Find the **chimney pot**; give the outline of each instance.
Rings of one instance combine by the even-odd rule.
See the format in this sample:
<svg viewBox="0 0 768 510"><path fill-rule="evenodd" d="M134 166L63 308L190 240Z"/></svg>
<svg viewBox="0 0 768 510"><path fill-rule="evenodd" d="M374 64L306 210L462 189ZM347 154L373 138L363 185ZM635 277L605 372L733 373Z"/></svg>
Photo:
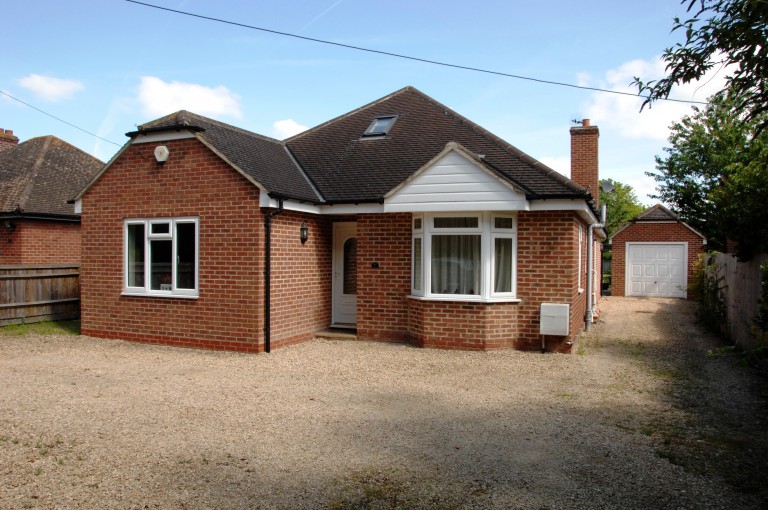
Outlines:
<svg viewBox="0 0 768 510"><path fill-rule="evenodd" d="M585 127L589 127L591 125L590 120L591 119L583 119L582 122L582 126Z"/></svg>
<svg viewBox="0 0 768 510"><path fill-rule="evenodd" d="M6 130L0 127L0 151L11 148L18 145L19 141L18 137L14 136L12 130Z"/></svg>

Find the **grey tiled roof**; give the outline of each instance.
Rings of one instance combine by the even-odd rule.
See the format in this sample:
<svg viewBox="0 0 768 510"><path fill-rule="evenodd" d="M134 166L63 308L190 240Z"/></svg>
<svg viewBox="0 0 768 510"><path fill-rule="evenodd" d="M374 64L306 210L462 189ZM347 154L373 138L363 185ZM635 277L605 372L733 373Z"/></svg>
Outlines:
<svg viewBox="0 0 768 510"><path fill-rule="evenodd" d="M520 151L516 148L412 87L407 87L397 92L286 140L287 145L328 202L361 201L381 201L385 194L401 183L442 151L448 142L455 142L476 154L483 154L485 163L510 182L526 192L529 198L586 198L586 192L582 187ZM397 115L396 121L386 136L374 139L361 137L375 117Z"/></svg>
<svg viewBox="0 0 768 510"><path fill-rule="evenodd" d="M448 143L455 142L476 155L482 155L483 164L526 194L529 199L560 198L591 199L584 188L412 87L407 87L392 94L293 137L283 142L185 111L181 111L140 126L139 131L128 135L173 129L191 129L223 156L262 185L273 195L315 203L381 202L386 194L420 169L442 151ZM375 117L397 115L397 120L385 136L362 137Z"/></svg>
<svg viewBox="0 0 768 510"><path fill-rule="evenodd" d="M283 142L186 111L180 111L173 114L139 126L139 132L178 127L182 129L192 127L201 128L199 135L212 147L233 164L261 184L271 193L299 200L318 202L319 198L307 179L293 162Z"/></svg>
<svg viewBox="0 0 768 510"><path fill-rule="evenodd" d="M103 162L54 136L45 136L31 139L9 149L0 152L0 213L17 213L52 215L74 215L74 206L66 202L76 195L98 172L103 167Z"/></svg>

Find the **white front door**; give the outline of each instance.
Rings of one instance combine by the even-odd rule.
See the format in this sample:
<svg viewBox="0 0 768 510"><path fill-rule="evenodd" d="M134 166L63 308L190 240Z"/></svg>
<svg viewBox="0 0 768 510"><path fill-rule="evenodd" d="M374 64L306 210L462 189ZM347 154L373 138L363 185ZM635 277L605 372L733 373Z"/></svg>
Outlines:
<svg viewBox="0 0 768 510"><path fill-rule="evenodd" d="M338 222L333 224L333 256L332 267L333 275L332 290L333 294L332 313L332 326L354 328L356 324L357 262L356 222Z"/></svg>
<svg viewBox="0 0 768 510"><path fill-rule="evenodd" d="M627 283L626 296L679 297L686 298L687 274L687 243L627 243Z"/></svg>

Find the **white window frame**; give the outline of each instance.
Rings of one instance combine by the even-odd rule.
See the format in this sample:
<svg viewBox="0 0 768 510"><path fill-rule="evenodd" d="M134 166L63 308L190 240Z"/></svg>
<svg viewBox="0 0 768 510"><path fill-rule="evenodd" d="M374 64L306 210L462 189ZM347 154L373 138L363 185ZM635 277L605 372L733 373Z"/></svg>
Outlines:
<svg viewBox="0 0 768 510"><path fill-rule="evenodd" d="M518 220L516 213L476 212L440 212L436 213L413 214L412 231L411 296L416 299L454 301L491 302L517 302L517 231ZM432 292L431 276L432 236L446 234L481 235L481 290L475 294L448 294ZM495 252L495 239L512 239L511 292L494 292ZM435 217L478 217L478 224L477 228L434 228ZM421 239L421 289L416 288L417 275L414 273L417 264L414 259L417 239ZM495 220L496 217L513 219L513 227L509 229L495 227ZM416 228L420 219L421 229Z"/></svg>
<svg viewBox="0 0 768 510"><path fill-rule="evenodd" d="M578 284L577 286L579 294L583 294L584 290L582 286L582 272L586 272L586 266L582 267L583 260L582 259L582 251L584 243L584 226L579 222L578 241ZM601 280L602 282L602 275Z"/></svg>
<svg viewBox="0 0 768 510"><path fill-rule="evenodd" d="M128 219L124 221L124 239L123 250L124 254L123 275L123 295L183 298L197 298L199 294L199 217L178 217L176 218L160 218ZM177 245L177 228L178 224L194 224L195 228L194 267L194 289L177 288L177 266L178 262ZM168 289L151 289L151 244L152 240L172 240L171 273L171 283ZM144 287L129 286L129 228L133 225L144 225ZM152 232L153 225L169 224L169 232Z"/></svg>

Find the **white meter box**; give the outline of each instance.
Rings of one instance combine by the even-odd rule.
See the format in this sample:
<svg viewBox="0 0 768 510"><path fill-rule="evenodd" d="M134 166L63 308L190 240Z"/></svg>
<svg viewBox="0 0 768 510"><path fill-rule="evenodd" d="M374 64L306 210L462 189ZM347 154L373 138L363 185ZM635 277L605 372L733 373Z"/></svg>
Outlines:
<svg viewBox="0 0 768 510"><path fill-rule="evenodd" d="M540 335L567 336L569 333L569 304L549 303L542 303L540 310Z"/></svg>

